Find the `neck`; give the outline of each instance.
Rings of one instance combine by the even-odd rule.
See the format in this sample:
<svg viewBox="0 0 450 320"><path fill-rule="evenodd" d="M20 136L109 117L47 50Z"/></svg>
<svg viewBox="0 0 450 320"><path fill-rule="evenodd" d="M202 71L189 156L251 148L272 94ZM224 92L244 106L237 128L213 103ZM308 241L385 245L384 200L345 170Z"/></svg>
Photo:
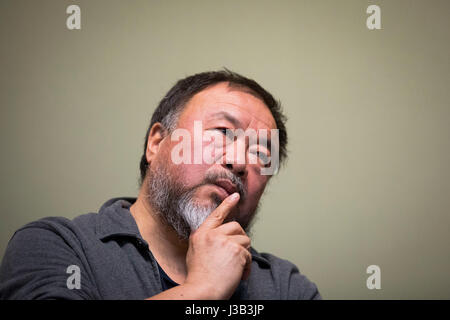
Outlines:
<svg viewBox="0 0 450 320"><path fill-rule="evenodd" d="M136 201L130 208L131 213L135 220L141 235L147 242L153 255L165 272L175 281L181 284L184 280L187 274L186 261L186 256L188 248L188 242L179 239L174 229L164 223L148 202L146 198L145 182L144 182Z"/></svg>

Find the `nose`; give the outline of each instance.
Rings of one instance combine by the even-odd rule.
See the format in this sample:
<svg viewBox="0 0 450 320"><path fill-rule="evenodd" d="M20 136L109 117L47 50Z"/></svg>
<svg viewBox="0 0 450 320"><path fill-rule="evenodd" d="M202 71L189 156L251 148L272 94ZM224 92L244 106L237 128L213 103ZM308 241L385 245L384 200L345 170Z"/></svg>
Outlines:
<svg viewBox="0 0 450 320"><path fill-rule="evenodd" d="M223 166L229 170L231 170L234 175L244 179L247 175L247 151L248 145L246 139L236 139L234 142L226 146L224 150L225 152L224 158L225 162Z"/></svg>
<svg viewBox="0 0 450 320"><path fill-rule="evenodd" d="M226 166L225 167L230 170L237 176L241 178L246 178L247 174L247 171L246 164L228 163L224 165Z"/></svg>

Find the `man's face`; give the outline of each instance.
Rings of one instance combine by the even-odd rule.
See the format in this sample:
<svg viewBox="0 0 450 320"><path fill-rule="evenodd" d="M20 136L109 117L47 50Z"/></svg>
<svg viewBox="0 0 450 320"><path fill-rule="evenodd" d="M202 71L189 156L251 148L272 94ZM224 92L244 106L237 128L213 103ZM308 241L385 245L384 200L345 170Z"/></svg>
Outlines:
<svg viewBox="0 0 450 320"><path fill-rule="evenodd" d="M171 198L179 198L185 196L183 207L190 201L194 203L197 208L204 208L200 222L231 193L238 192L242 195L236 208L230 215L227 220L237 220L245 230L249 225L256 211L260 199L270 176L261 174L262 163L258 160L251 162L251 158L263 153L270 153L270 148L264 148L253 143L249 138L241 137L229 139L226 134L225 129L231 130L242 129L243 131L251 129L258 133L265 130L269 140L271 129L276 129L275 120L266 105L258 98L253 95L235 88L230 88L227 83L220 83L198 93L190 100L181 113L178 119L177 130L189 133L192 140L190 144L190 153L193 160L195 154L210 153L215 163L204 161L200 163L193 161L186 163L178 163L174 161L175 149L180 147L180 139L174 139L170 134L161 141L158 150L150 164L149 180L166 179L153 184L149 193L154 192L158 189L166 189L163 193L172 193ZM212 138L194 142L198 138L199 128L200 122L202 135ZM221 148L208 149L208 145L216 145L219 140ZM245 147L245 153L238 152L237 148ZM168 204L176 199L167 199ZM172 210L181 210L184 208L172 208Z"/></svg>

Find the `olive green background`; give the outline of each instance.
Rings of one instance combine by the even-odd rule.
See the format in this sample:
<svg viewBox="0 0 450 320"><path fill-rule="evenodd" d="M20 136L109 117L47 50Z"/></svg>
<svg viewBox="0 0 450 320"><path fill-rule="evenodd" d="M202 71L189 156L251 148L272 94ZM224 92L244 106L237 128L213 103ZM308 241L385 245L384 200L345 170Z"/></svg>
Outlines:
<svg viewBox="0 0 450 320"><path fill-rule="evenodd" d="M138 195L138 165L150 116L163 95L179 78L198 72L226 67L255 79L282 101L287 115L290 157L286 167L272 180L264 199L253 237L254 247L292 261L317 285L325 299L450 299L450 234L450 60L450 1L273 1L102 1L39 1L1 0L0 5L0 83L1 129L0 256L15 230L27 222L46 216L72 217L98 209L104 201L112 197ZM71 31L66 28L66 9L71 3L81 6L82 29ZM381 6L382 30L368 30L366 9L370 3ZM368 290L366 268L373 263L381 267L381 290Z"/></svg>

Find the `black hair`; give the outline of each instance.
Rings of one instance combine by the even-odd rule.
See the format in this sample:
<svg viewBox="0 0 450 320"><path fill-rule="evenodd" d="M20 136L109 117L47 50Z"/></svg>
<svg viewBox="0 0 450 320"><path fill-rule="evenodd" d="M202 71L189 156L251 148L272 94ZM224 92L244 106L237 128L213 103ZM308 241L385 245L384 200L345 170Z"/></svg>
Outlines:
<svg viewBox="0 0 450 320"><path fill-rule="evenodd" d="M285 124L286 118L282 112L281 103L275 99L270 93L263 88L255 81L227 69L222 70L205 72L192 75L178 81L169 91L160 102L153 114L146 134L143 153L140 163L140 182L142 183L145 177L147 171L148 165L146 157L147 142L151 128L156 123L161 123L164 128L170 132L175 129L179 114L183 109L189 100L196 94L210 86L223 82L228 82L230 87L238 88L247 92L262 100L271 112L279 132L279 159L281 164L287 155L287 134Z"/></svg>

